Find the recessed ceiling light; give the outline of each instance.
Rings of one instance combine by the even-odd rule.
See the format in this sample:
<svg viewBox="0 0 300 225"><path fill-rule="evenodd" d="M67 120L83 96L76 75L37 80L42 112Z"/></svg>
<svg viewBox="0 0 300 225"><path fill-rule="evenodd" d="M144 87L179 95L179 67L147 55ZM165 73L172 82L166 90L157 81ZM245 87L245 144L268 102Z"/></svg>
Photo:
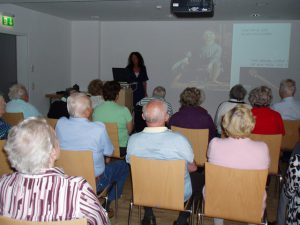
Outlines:
<svg viewBox="0 0 300 225"><path fill-rule="evenodd" d="M251 16L254 17L259 17L262 16L258 13L252 13Z"/></svg>
<svg viewBox="0 0 300 225"><path fill-rule="evenodd" d="M162 9L162 5L156 5L156 9Z"/></svg>

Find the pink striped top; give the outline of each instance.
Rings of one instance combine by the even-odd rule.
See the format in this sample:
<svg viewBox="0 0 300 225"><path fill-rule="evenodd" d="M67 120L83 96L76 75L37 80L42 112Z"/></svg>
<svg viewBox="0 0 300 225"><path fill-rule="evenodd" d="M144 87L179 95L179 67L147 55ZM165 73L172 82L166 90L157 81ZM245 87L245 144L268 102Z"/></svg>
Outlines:
<svg viewBox="0 0 300 225"><path fill-rule="evenodd" d="M81 177L69 176L65 175L63 171L58 168L50 168L38 174L33 175L23 174L18 172L10 174L4 175L0 178L0 215L20 220L37 221L55 221L68 220L85 217L90 225L103 225L110 224L107 214L100 204L90 185Z"/></svg>

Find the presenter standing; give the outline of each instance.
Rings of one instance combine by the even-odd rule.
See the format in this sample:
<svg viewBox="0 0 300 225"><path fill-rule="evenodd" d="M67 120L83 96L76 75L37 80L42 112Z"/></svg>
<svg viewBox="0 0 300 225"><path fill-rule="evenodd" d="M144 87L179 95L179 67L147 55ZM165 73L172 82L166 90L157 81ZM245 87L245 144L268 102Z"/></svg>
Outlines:
<svg viewBox="0 0 300 225"><path fill-rule="evenodd" d="M128 69L128 75L129 73L128 82L131 83L136 83L132 86L133 92L133 105L135 106L138 101L147 96L147 82L148 78L146 69L142 55L138 52L131 52L128 58L128 64L126 68Z"/></svg>

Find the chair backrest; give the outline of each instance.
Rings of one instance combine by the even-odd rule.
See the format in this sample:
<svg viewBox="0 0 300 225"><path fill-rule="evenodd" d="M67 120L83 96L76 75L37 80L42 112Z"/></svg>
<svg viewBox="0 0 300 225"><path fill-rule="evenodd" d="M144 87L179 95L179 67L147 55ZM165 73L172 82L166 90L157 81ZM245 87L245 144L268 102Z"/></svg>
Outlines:
<svg viewBox="0 0 300 225"><path fill-rule="evenodd" d="M12 173L13 171L7 158L7 157L6 153L3 148L6 140L0 140L0 176L2 176L4 174Z"/></svg>
<svg viewBox="0 0 300 225"><path fill-rule="evenodd" d="M208 129L193 129L183 128L174 126L170 126L172 130L180 133L186 137L190 142L192 145L193 150L194 154L194 158L197 165L198 166L204 166L204 164L207 160L207 156L208 138L209 133Z"/></svg>
<svg viewBox="0 0 300 225"><path fill-rule="evenodd" d="M87 219L85 218L70 220L62 221L44 222L40 222L28 221L11 219L11 218L3 216L0 216L0 224L3 225L87 225Z"/></svg>
<svg viewBox="0 0 300 225"><path fill-rule="evenodd" d="M262 141L266 143L269 149L270 161L271 159L269 170L269 174L273 175L277 175L278 173L278 169L280 154L280 148L282 139L282 135L280 134L271 135L255 134L251 134L250 137L252 140L257 141Z"/></svg>
<svg viewBox="0 0 300 225"><path fill-rule="evenodd" d="M117 158L121 158L120 154L119 137L118 132L118 128L117 123L105 123L106 129L111 141L113 145L114 149L113 153L111 157Z"/></svg>
<svg viewBox="0 0 300 225"><path fill-rule="evenodd" d="M263 202L268 171L267 169L263 170L245 170L228 168L207 163L205 163L205 205L204 212L205 216L217 218L221 218L236 221L260 224L262 220Z"/></svg>
<svg viewBox="0 0 300 225"><path fill-rule="evenodd" d="M283 137L281 147L282 150L287 150L292 151L297 142L300 140L300 120L283 120L285 131L286 132L284 136Z"/></svg>
<svg viewBox="0 0 300 225"><path fill-rule="evenodd" d="M184 184L185 164L185 160L157 160L142 158L131 156L130 158L133 194L133 203L136 205L168 209L179 210L184 210Z"/></svg>
<svg viewBox="0 0 300 225"><path fill-rule="evenodd" d="M96 193L96 184L94 170L93 155L92 151L84 150L80 151L70 150L61 150L59 159L55 162L55 166L62 168L67 175L74 176L80 176L86 179Z"/></svg>
<svg viewBox="0 0 300 225"><path fill-rule="evenodd" d="M12 126L14 126L18 124L20 122L24 120L24 116L22 112L12 113L7 112L5 113L4 114L2 118L5 119L3 120Z"/></svg>
<svg viewBox="0 0 300 225"><path fill-rule="evenodd" d="M58 119L50 118L46 118L47 123L54 129L55 129Z"/></svg>

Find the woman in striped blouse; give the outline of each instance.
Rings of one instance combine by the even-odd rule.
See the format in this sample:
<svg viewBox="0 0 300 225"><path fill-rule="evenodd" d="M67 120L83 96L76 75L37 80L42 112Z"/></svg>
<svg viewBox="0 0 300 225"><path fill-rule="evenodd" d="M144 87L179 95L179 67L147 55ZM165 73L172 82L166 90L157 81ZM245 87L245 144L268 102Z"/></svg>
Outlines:
<svg viewBox="0 0 300 225"><path fill-rule="evenodd" d="M12 128L8 135L8 138L4 148L7 154L12 167L16 169L17 172L5 175L0 178L0 215L9 217L20 220L39 221L55 221L68 220L85 217L90 225L103 225L110 224L107 214L98 201L91 187L83 177L66 176L61 169L54 168L54 162L58 157L60 151L58 141L52 128L48 125L44 119L29 118Z"/></svg>

